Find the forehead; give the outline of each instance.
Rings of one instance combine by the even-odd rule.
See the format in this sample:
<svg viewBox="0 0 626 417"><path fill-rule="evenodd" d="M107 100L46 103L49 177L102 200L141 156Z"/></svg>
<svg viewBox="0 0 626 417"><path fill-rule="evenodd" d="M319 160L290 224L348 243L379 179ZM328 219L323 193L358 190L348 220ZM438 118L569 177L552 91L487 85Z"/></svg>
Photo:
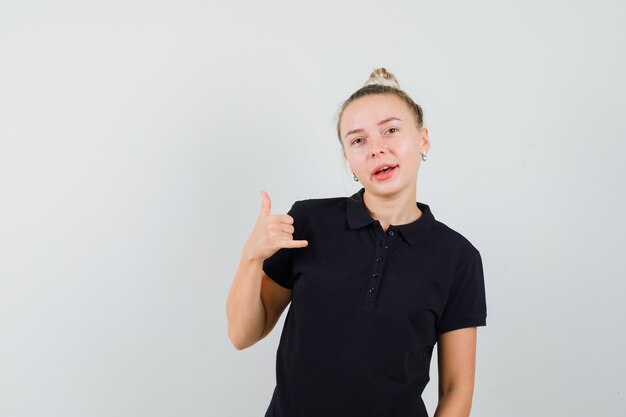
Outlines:
<svg viewBox="0 0 626 417"><path fill-rule="evenodd" d="M359 98L350 103L344 110L340 125L341 131L344 132L354 128L367 128L371 126L375 126L380 120L394 116L406 121L411 115L405 102L397 96L389 94L380 94L378 95L372 95Z"/></svg>

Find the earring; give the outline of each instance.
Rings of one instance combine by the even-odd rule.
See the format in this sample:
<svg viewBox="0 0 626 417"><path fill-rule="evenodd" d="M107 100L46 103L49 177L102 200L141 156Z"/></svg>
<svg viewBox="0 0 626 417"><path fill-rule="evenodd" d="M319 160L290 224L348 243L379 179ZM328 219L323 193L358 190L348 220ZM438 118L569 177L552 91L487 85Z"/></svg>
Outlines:
<svg viewBox="0 0 626 417"><path fill-rule="evenodd" d="M425 152L423 152L421 156L422 161L427 161L427 157Z"/></svg>
<svg viewBox="0 0 626 417"><path fill-rule="evenodd" d="M354 178L353 176L355 182L356 180L358 183L358 179L354 173L353 174Z"/></svg>

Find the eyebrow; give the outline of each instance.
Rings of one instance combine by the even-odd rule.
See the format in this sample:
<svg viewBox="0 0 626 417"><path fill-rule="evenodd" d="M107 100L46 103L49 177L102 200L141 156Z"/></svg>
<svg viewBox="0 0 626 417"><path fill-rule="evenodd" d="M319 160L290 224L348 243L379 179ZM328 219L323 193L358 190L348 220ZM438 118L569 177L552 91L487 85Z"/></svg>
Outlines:
<svg viewBox="0 0 626 417"><path fill-rule="evenodd" d="M379 126L384 124L390 121L396 120L398 121L402 121L402 120L396 117L389 117L377 123ZM359 128L347 132L347 134L343 137L346 138L352 134L361 132L365 129Z"/></svg>

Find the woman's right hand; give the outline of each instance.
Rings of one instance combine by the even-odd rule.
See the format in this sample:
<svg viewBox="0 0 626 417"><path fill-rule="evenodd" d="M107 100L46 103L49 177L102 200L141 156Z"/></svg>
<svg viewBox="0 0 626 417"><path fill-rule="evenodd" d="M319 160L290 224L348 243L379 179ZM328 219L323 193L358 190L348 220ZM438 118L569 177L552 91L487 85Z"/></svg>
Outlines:
<svg viewBox="0 0 626 417"><path fill-rule="evenodd" d="M294 240L292 235L294 231L293 217L287 214L270 214L271 204L271 200L267 192L261 190L262 200L262 206L255 226L251 234L244 244L243 255L248 259L263 261L271 256L281 248L301 248L308 246L308 241L304 240Z"/></svg>

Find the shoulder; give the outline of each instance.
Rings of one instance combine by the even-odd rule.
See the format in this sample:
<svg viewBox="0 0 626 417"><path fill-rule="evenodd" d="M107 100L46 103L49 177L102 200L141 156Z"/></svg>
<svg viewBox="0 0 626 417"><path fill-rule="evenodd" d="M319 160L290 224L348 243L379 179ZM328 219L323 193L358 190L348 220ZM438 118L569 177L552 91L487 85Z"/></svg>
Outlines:
<svg viewBox="0 0 626 417"><path fill-rule="evenodd" d="M292 207L292 210L301 216L315 215L316 218L330 214L335 214L343 210L345 213L345 206L347 197L329 197L327 198L315 198L299 200L295 201Z"/></svg>
<svg viewBox="0 0 626 417"><path fill-rule="evenodd" d="M479 288L482 278L482 260L480 252L476 247L464 234L444 223L436 220L432 231L431 242L434 242L436 252L440 262L444 261L445 269L452 275L449 275L451 286L461 285L467 290L468 286L475 285Z"/></svg>
<svg viewBox="0 0 626 417"><path fill-rule="evenodd" d="M330 197L326 198L312 198L299 200L295 201L289 213L293 217L295 226L298 232L307 235L314 231L318 232L332 230L343 226L346 222L346 201L347 197Z"/></svg>
<svg viewBox="0 0 626 417"><path fill-rule="evenodd" d="M434 220L431 232L431 239L433 239L436 245L447 252L460 263L466 263L480 256L480 252L476 247L466 236L447 224L439 220Z"/></svg>
<svg viewBox="0 0 626 417"><path fill-rule="evenodd" d="M294 206L296 204L304 209L326 208L338 205L343 205L347 199L347 197L329 197L325 198L316 198L304 199L295 201Z"/></svg>

